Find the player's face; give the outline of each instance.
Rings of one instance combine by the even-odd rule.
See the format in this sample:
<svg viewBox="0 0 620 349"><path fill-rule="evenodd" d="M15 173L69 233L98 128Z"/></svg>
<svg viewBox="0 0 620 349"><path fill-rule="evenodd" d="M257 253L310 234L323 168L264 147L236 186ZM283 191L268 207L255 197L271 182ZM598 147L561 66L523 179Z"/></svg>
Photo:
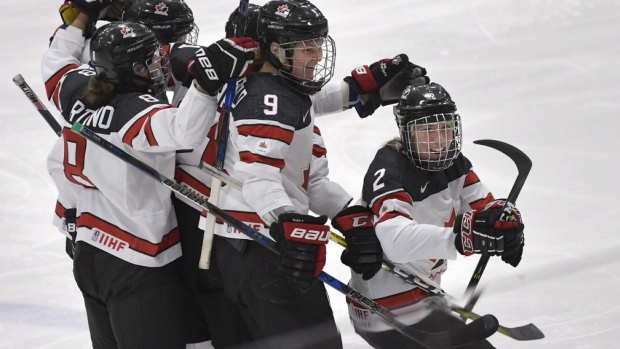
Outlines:
<svg viewBox="0 0 620 349"><path fill-rule="evenodd" d="M317 38L317 39L302 41L295 43L295 44L292 56L292 69L291 74L296 77L305 80L313 80L316 66L323 58L323 50L324 38Z"/></svg>
<svg viewBox="0 0 620 349"><path fill-rule="evenodd" d="M451 144L454 139L455 121L443 121L441 122L437 122L425 124L412 124L410 127L411 141L412 148L418 155L421 160L438 160L446 158L450 149Z"/></svg>

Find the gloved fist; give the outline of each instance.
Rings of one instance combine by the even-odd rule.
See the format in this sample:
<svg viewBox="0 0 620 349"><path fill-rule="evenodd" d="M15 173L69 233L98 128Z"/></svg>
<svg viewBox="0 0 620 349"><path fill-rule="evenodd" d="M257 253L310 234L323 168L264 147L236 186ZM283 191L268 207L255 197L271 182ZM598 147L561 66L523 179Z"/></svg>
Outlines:
<svg viewBox="0 0 620 349"><path fill-rule="evenodd" d="M74 7L72 2L71 1L67 1L63 3L59 9L59 12L62 20L65 25L71 25L77 16L80 12L77 8Z"/></svg>
<svg viewBox="0 0 620 349"><path fill-rule="evenodd" d="M329 234L329 227L325 224L327 220L326 216L315 217L296 213L284 213L279 216L278 221L271 225L269 232L276 242L276 247L280 253L278 267L280 272L284 274L291 282L303 291L308 289L315 278L321 273L326 261L326 246Z"/></svg>
<svg viewBox="0 0 620 349"><path fill-rule="evenodd" d="M410 62L406 54L400 54L391 59L383 59L368 66L362 66L352 70L351 75L343 79L350 86L349 102L349 106L355 107L359 116L363 118L373 114L376 109L380 106L396 103L407 85L412 85L417 86L428 83L430 80L426 75L425 69Z"/></svg>
<svg viewBox="0 0 620 349"><path fill-rule="evenodd" d="M112 0L72 0L70 2L74 8L81 12L85 14L89 17L91 21L96 21L100 16L100 12L107 8L112 2Z"/></svg>
<svg viewBox="0 0 620 349"><path fill-rule="evenodd" d="M455 248L462 254L466 256L476 253L487 256L502 256L503 261L515 267L519 264L523 252L524 240L524 226L522 222L520 213L513 204L509 203L504 207L506 200L496 200L486 205L482 211L468 210L462 215L457 216L453 230L456 235L455 240Z"/></svg>
<svg viewBox="0 0 620 349"><path fill-rule="evenodd" d="M231 78L247 76L251 72L254 58L259 43L248 37L239 37L235 38L222 39L207 47L201 47L197 52L188 66L189 71L201 88L211 95L215 95L220 88Z"/></svg>
<svg viewBox="0 0 620 349"><path fill-rule="evenodd" d="M376 235L372 221L373 213L369 208L362 206L351 206L338 213L332 220L332 225L345 236L347 247L341 256L342 263L348 266L357 274L362 274L363 280L369 280L381 269L383 258L382 248Z"/></svg>

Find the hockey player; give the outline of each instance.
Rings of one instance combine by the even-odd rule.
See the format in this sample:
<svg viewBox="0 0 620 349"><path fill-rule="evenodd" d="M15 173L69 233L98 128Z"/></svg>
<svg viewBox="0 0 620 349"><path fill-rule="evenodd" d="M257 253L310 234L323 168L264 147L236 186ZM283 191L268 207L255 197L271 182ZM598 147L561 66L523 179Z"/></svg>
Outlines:
<svg viewBox="0 0 620 349"><path fill-rule="evenodd" d="M195 59L206 59L213 63L212 69L222 80L211 80L199 63L191 71L200 87L190 87L182 107L177 109L156 98L157 93L165 87L169 68L154 33L140 23L116 22L100 27L94 34L91 46L92 68L80 65L78 58L85 42L84 33L90 22L88 13L96 19L105 2L90 2L88 8L82 8L70 27L59 29L42 61L43 78L50 99L62 113L66 127L49 156L48 168L59 190L59 204L63 207L77 207L77 229L74 274L78 285L84 296L93 348L136 347L184 348L184 308L179 259L181 251L176 220L172 210L169 190L146 178L138 171L68 130L71 123L79 121L110 141L164 173L173 175L176 150L194 148L206 135L210 121L207 116L215 114L217 103L213 95L228 78L241 76L250 71L256 43L250 39L224 40L196 52Z"/></svg>
<svg viewBox="0 0 620 349"><path fill-rule="evenodd" d="M498 220L506 201L496 200L474 172L471 163L461 152L461 119L449 94L442 86L432 83L417 87L409 86L403 92L400 101L393 110L401 137L390 141L378 151L365 176L362 193L362 199L374 216L374 226L386 258L401 268L434 285L438 284L447 267L447 259L456 259L457 253L467 256L474 254L501 256L503 261L515 267L519 264L523 250L523 225L519 211L510 203L506 204L510 212L508 222ZM351 286L401 316L400 320L424 331L435 332L466 326L460 320L442 311L432 311L432 297L426 292L405 282L385 270L381 270L371 279L365 280L356 273L352 273ZM375 348L419 348L420 346L388 327L361 305L348 300L350 319L357 333ZM337 218L332 224L351 234L372 230L372 226L355 228L343 225ZM486 339L460 348L494 348Z"/></svg>

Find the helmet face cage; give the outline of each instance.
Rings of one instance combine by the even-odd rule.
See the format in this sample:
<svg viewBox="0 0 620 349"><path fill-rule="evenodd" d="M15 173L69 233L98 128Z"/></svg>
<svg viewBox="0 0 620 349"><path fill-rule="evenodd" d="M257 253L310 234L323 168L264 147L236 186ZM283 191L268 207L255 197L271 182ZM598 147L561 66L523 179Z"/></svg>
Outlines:
<svg viewBox="0 0 620 349"><path fill-rule="evenodd" d="M449 168L461 152L462 142L462 133L460 117L457 113L441 113L418 117L409 116L398 113L395 109L398 124L402 143L406 151L406 154L415 166L425 171L440 171Z"/></svg>
<svg viewBox="0 0 620 349"><path fill-rule="evenodd" d="M334 40L328 35L328 22L318 8L308 1L274 0L264 5L259 12L257 31L262 53L267 61L279 71L284 81L290 86L301 93L310 95L320 90L333 76L336 53Z"/></svg>
<svg viewBox="0 0 620 349"><path fill-rule="evenodd" d="M157 94L166 88L171 69L167 55L161 47L153 32L142 24L129 22L113 22L98 29L93 36L91 43L91 64L94 68L99 78L115 85L119 91L131 90L136 91L142 91Z"/></svg>
<svg viewBox="0 0 620 349"><path fill-rule="evenodd" d="M301 93L306 94L312 94L318 91L332 78L335 64L335 56L336 52L335 43L329 35L324 37L310 40L299 41L295 41L279 45L278 58L281 65L279 70L285 82Z"/></svg>
<svg viewBox="0 0 620 349"><path fill-rule="evenodd" d="M146 82L150 83L150 89L152 94L157 95L165 90L169 81L171 69L168 56L162 48L158 47L153 56L145 61L145 65L141 67L140 63L133 62L133 71L135 75L146 77L149 80ZM140 71L144 71L144 74Z"/></svg>

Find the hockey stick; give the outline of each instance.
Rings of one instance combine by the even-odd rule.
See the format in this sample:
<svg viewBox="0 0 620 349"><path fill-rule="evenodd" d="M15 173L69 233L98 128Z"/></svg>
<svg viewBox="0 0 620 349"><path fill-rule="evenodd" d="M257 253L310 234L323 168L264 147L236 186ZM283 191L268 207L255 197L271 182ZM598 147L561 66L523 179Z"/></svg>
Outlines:
<svg viewBox="0 0 620 349"><path fill-rule="evenodd" d="M433 333L425 332L404 324L396 319L396 315L374 301L325 272L321 272L318 278L322 281L373 312L394 329L416 342L430 349L449 348L454 345L460 345L486 338L496 332L498 325L497 319L491 315L485 315L467 325L465 329ZM189 200L198 207L209 212L273 252L278 253L272 240L222 210L173 180L168 178L159 172L108 141L102 138L89 129L77 122L72 126L72 131L81 135L85 138L106 150L120 159L130 164L161 183L175 193Z"/></svg>
<svg viewBox="0 0 620 349"><path fill-rule="evenodd" d="M495 149L507 155L516 165L518 173L517 177L509 194L506 201L514 204L527 178L532 166L532 162L526 154L517 148L509 144L495 140L476 140L474 144L484 145ZM464 308L469 311L472 310L478 298L471 297L475 290L490 258L489 256L482 256L479 261L475 269L471 279L465 291L465 297L469 299Z"/></svg>
<svg viewBox="0 0 620 349"><path fill-rule="evenodd" d="M229 132L230 114L235 93L236 87L236 79L232 78L228 82L225 94L225 102L220 117L222 118L221 125L217 139L218 143L216 154L215 168L220 171L223 171ZM199 269L209 269L211 251L213 240L216 219L213 214L207 214L199 263ZM247 18L248 12L249 0L240 0L237 21L234 25L234 34L238 35L241 27ZM209 197L209 202L214 205L218 204L222 181L213 176L211 184L211 189Z"/></svg>
<svg viewBox="0 0 620 349"><path fill-rule="evenodd" d="M481 316L456 304L456 299L445 292L443 289L430 285L420 278L401 269L388 260L384 260L383 269L399 277L408 283L424 290L432 294L443 297L448 301L450 309L462 317L473 320L480 318ZM497 332L516 340L523 341L541 339L545 336L538 327L531 323L526 325L515 327L507 327L500 324ZM228 184L238 190L242 190L242 183L226 174L203 162L201 169L205 172L213 176L217 177L223 182ZM334 232L330 232L329 238L346 249L347 244L345 238ZM473 295L478 298L481 293L477 293Z"/></svg>
<svg viewBox="0 0 620 349"><path fill-rule="evenodd" d="M25 81L21 74L17 74L13 79L13 81L24 93L31 101L40 114L57 135L60 136L62 132L62 127L41 101L30 87Z"/></svg>
<svg viewBox="0 0 620 349"><path fill-rule="evenodd" d="M448 294L441 288L429 284L417 276L409 273L394 265L391 261L384 259L382 267L385 270L397 276L407 283L422 289L427 292L444 298L448 303L448 307L453 311L463 317L473 320L480 318L481 316L456 304L456 299ZM526 325L515 327L507 327L500 324L497 331L498 332L515 340L524 341L540 339L544 338L544 335L538 327L531 323ZM347 244L345 239L340 235L331 231L329 238L346 249ZM477 293L473 295L477 297L481 294Z"/></svg>

